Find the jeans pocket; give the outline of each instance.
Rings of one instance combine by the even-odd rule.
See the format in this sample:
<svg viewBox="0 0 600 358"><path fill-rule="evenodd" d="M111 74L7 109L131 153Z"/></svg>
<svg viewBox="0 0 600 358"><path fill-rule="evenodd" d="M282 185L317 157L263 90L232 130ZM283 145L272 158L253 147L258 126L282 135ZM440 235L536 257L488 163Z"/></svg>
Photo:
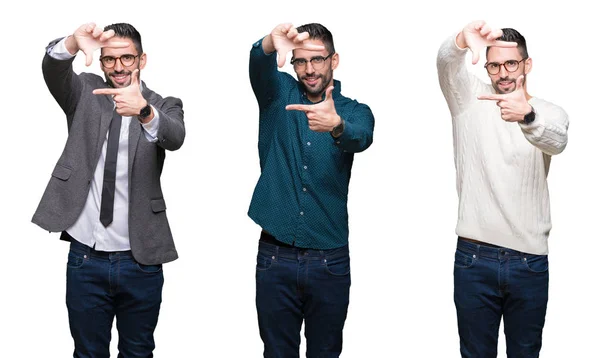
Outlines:
<svg viewBox="0 0 600 358"><path fill-rule="evenodd" d="M330 258L332 257L326 257L323 261L324 266L326 271L331 275L336 276L345 276L350 274L350 259L348 255L336 257Z"/></svg>
<svg viewBox="0 0 600 358"><path fill-rule="evenodd" d="M78 269L82 267L84 263L88 258L85 254L71 251L69 251L68 255L67 268L74 269Z"/></svg>
<svg viewBox="0 0 600 358"><path fill-rule="evenodd" d="M136 262L137 269L142 272L147 274L151 274L161 272L162 270L162 264L154 265L147 265L141 264L138 262Z"/></svg>
<svg viewBox="0 0 600 358"><path fill-rule="evenodd" d="M272 265L275 260L275 256L272 255L270 256L266 254L259 251L257 257L256 270L259 271L267 271Z"/></svg>
<svg viewBox="0 0 600 358"><path fill-rule="evenodd" d="M472 267L476 260L477 259L475 254L471 254L457 249L455 253L455 257L454 266L457 268L468 268Z"/></svg>
<svg viewBox="0 0 600 358"><path fill-rule="evenodd" d="M520 260L526 266L527 270L533 273L544 273L548 271L549 267L548 259L547 255L528 255Z"/></svg>

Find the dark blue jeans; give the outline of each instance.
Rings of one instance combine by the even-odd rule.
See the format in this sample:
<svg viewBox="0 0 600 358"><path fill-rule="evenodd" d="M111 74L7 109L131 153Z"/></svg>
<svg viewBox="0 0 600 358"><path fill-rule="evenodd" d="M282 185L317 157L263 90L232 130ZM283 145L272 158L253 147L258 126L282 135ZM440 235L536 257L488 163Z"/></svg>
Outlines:
<svg viewBox="0 0 600 358"><path fill-rule="evenodd" d="M508 358L528 358L539 357L542 343L542 335L548 298L548 285L549 281L548 260L547 255L534 255L492 245L480 245L459 239L455 256L454 275L454 298L457 311L461 353L464 358L497 358L498 330L503 316Z"/></svg>
<svg viewBox="0 0 600 358"><path fill-rule="evenodd" d="M71 333L75 343L74 358L102 358L109 357L109 347L113 320L115 316L119 339L119 358L152 357L155 346L153 335L158 319L161 300L163 281L162 265L142 265L136 262L129 251L108 253L94 250L72 239L67 266L67 292L66 297Z"/></svg>
<svg viewBox="0 0 600 358"><path fill-rule="evenodd" d="M256 270L256 301L260 334L264 344L264 357L275 358L290 358L299 357L300 333L303 319L305 323L305 333L307 348L307 358L338 358L342 349L342 333L349 303L350 277L350 263L348 246L329 250L318 250L281 247L259 241L259 247Z"/></svg>

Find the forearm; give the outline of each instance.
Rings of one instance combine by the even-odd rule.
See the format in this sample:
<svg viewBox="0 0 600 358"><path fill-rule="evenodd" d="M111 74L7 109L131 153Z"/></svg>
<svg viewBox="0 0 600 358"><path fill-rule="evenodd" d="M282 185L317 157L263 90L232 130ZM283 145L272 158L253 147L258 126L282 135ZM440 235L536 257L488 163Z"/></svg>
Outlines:
<svg viewBox="0 0 600 358"><path fill-rule="evenodd" d="M173 151L179 149L183 144L185 137L185 127L183 117L182 101L176 98L170 97L167 99L169 103L162 106L162 108L156 108L156 115L159 117L160 121L156 137L158 139L156 143L160 146L167 150Z"/></svg>
<svg viewBox="0 0 600 358"><path fill-rule="evenodd" d="M346 118L341 117L344 122L344 129L339 137L333 139L338 147L348 152L354 153L361 152L367 149L373 143L374 118L370 109L365 105L360 105L362 106Z"/></svg>
<svg viewBox="0 0 600 358"><path fill-rule="evenodd" d="M53 41L46 47L46 51L42 65L43 76L49 90L55 99L67 116L71 115L75 109L81 93L82 84L80 78L73 72L72 63L75 57L68 52L68 45L66 40L57 39Z"/></svg>
<svg viewBox="0 0 600 358"><path fill-rule="evenodd" d="M265 54L269 55L276 51L276 50L273 43L271 35L269 34L270 35L266 35L262 40L262 48Z"/></svg>
<svg viewBox="0 0 600 358"><path fill-rule="evenodd" d="M534 121L528 124L521 122L519 124L524 135L530 143L545 153L551 155L556 155L562 152L566 147L568 140L568 131L569 121L567 113L559 107L555 108L546 108L542 106L539 108L534 106L536 112L536 116Z"/></svg>
<svg viewBox="0 0 600 358"><path fill-rule="evenodd" d="M160 127L160 115L158 111L154 109L153 105L150 105L151 110L151 114L146 118L142 119L138 117L144 131L146 139L150 142L158 142L158 130Z"/></svg>
<svg viewBox="0 0 600 358"><path fill-rule="evenodd" d="M467 48L468 46L463 32L462 31L458 33L455 38L455 43L458 48L462 50L468 49Z"/></svg>
<svg viewBox="0 0 600 358"><path fill-rule="evenodd" d="M79 50L79 47L75 39L72 35L69 35L65 40L65 47L71 56L75 56Z"/></svg>
<svg viewBox="0 0 600 358"><path fill-rule="evenodd" d="M464 39L460 40L461 34L457 36L451 36L442 43L438 52L437 65L439 84L453 117L457 116L465 110L472 101L476 99L476 92L478 83L475 77L469 73L465 63L465 59L467 51Z"/></svg>
<svg viewBox="0 0 600 358"><path fill-rule="evenodd" d="M277 68L277 59L269 34L266 37L254 43L250 53L249 72L251 85L260 107L266 107L279 92L280 82L284 74L280 74ZM267 50L273 50L268 53Z"/></svg>

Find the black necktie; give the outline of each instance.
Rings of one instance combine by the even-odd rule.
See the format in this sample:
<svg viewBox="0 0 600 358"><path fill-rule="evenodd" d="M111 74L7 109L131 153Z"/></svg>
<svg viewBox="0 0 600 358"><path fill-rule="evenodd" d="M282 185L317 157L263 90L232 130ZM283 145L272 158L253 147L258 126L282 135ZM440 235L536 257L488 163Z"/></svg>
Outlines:
<svg viewBox="0 0 600 358"><path fill-rule="evenodd" d="M113 214L115 191L117 157L119 145L119 141L122 118L115 110L110 126L106 152L103 183L101 200L100 217L101 222L106 228L113 220Z"/></svg>

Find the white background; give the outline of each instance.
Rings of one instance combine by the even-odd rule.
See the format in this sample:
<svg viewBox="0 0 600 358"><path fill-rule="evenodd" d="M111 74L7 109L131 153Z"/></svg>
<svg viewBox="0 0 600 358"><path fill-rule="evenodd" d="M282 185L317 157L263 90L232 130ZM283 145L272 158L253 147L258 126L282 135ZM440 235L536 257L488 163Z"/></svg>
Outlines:
<svg viewBox="0 0 600 358"><path fill-rule="evenodd" d="M246 214L259 171L257 144L258 110L247 75L250 46L280 22L321 22L332 31L341 63L334 77L342 82L342 93L372 107L376 121L373 147L355 156L349 199L352 270L351 302L344 332L343 357L459 357L459 343L453 299L453 263L457 201L450 114L438 85L435 62L439 44L472 20L483 19L497 27L514 27L526 37L534 68L528 78L529 93L562 106L570 116L569 143L564 153L552 159L549 181L554 226L550 236L550 294L542 351L542 357L598 357L598 323L600 319L597 285L599 170L597 136L600 130L597 108L599 65L596 13L572 0L560 4L510 1L410 2L410 7L390 1L265 1L199 3L171 1L158 3L130 1L58 1L36 4L20 0L0 14L3 38L0 62L2 73L2 155L1 159L2 285L0 299L1 357L68 357L73 351L65 303L65 276L68 245L29 222L65 143L67 128L62 112L45 87L40 66L47 42L73 32L79 25L93 20L101 25L129 21L141 32L148 63L141 76L153 91L183 99L187 132L186 142L178 152L168 152L162 179L169 217L180 259L164 266L165 283L159 323L155 333L157 357L262 357L254 300L256 250L260 229ZM75 61L75 70L100 73L97 57L90 68L85 68L82 55ZM504 336L500 333L499 353L505 357ZM484 78L483 61L472 69ZM117 331L113 331L112 352L116 356Z"/></svg>

